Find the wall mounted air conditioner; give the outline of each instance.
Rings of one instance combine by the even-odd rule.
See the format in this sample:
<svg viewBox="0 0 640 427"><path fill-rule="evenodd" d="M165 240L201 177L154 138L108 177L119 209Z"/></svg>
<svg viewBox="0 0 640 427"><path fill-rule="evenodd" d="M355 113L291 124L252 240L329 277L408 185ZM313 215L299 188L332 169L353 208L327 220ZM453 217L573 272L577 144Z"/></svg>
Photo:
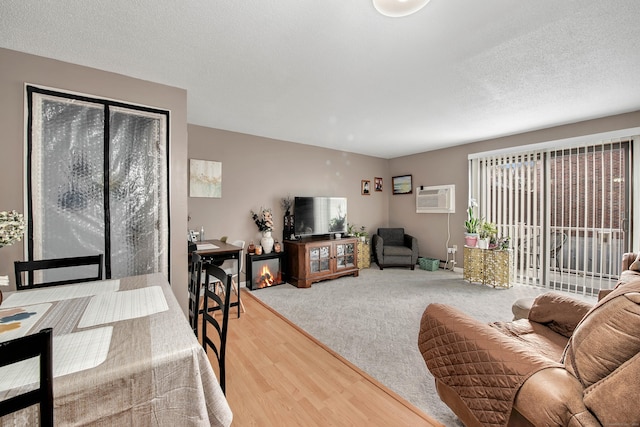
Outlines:
<svg viewBox="0 0 640 427"><path fill-rule="evenodd" d="M416 213L455 213L455 185L430 186L429 187L421 186L416 189Z"/></svg>

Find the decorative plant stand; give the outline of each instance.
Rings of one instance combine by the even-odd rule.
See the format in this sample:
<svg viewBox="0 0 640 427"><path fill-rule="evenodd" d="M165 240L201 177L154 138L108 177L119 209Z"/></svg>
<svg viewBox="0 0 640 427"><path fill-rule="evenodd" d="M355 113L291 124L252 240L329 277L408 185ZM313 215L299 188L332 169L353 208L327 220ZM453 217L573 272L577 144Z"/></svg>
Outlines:
<svg viewBox="0 0 640 427"><path fill-rule="evenodd" d="M369 268L370 266L371 255L370 250L370 245L368 241L364 241L360 240L358 243L358 247L357 251L358 255L358 266L360 269L365 268Z"/></svg>
<svg viewBox="0 0 640 427"><path fill-rule="evenodd" d="M509 288L514 280L513 250L486 250L464 246L464 268L463 279L471 282L475 282L498 287Z"/></svg>

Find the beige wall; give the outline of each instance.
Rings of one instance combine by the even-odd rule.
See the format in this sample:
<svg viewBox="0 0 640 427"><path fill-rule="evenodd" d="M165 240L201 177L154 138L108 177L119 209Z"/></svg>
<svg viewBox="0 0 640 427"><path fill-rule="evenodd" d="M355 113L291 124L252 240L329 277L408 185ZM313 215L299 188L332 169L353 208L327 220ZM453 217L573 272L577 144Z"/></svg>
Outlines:
<svg viewBox="0 0 640 427"><path fill-rule="evenodd" d="M275 220L274 238L282 241L283 215L281 199L288 196L325 196L348 197L348 222L366 226L368 230L374 230L388 223L388 197L390 193L390 177L388 173L388 161L383 159L214 129L189 124L189 158L218 161L222 162L222 198L189 198L190 228L198 230L204 225L206 238L218 238L224 235L231 240L245 240L247 244L252 240L257 243L260 238L260 233L250 217L250 210L258 211L262 207L272 207ZM374 177L382 177L384 185L383 192L372 191L368 196L360 195L361 180L370 180L372 186Z"/></svg>
<svg viewBox="0 0 640 427"><path fill-rule="evenodd" d="M43 86L170 110L171 114L170 132L171 144L170 154L171 162L170 178L171 216L171 283L178 300L185 311L187 306L187 250L184 233L187 215L187 199L186 195L187 181L187 156L186 91L124 76L4 49L0 49L0 121L2 154L0 158L0 179L2 183L0 197L0 210L15 209L24 213L24 154L25 134L24 101L25 83ZM9 289L14 289L13 261L23 259L23 242L0 249L0 275L8 275L12 281Z"/></svg>
<svg viewBox="0 0 640 427"><path fill-rule="evenodd" d="M419 239L420 255L443 260L447 257L447 238L450 231L449 247L456 243L460 249L456 257L457 267L463 266L462 247L464 243L464 233L463 224L466 217L466 209L468 205L468 187L467 158L469 154L484 152L503 148L542 143L557 140L638 127L640 123L640 111L624 114L536 131L449 148L390 160L389 165L391 175L413 174L413 187L449 184L456 184L456 214L415 214L415 194L391 196L389 214L391 226L403 226Z"/></svg>
<svg viewBox="0 0 640 427"><path fill-rule="evenodd" d="M640 126L640 112L626 114L568 125L388 160L186 124L186 91L97 70L0 49L0 84L3 96L0 100L0 122L2 155L0 159L0 210L16 209L23 212L24 142L24 82L167 109L171 110L171 175L172 285L182 307L186 312L187 300L186 229L204 227L207 238L227 235L230 239L259 240L260 236L249 215L249 210L263 206L273 208L276 220L275 238L282 238L281 199L287 195L330 196L347 196L349 222L366 226L371 233L381 226L402 226L419 239L421 256L444 259L449 231L451 244L463 244L463 224L467 202L467 154L507 147L523 145ZM425 185L456 184L456 213L447 218L447 214L415 214L415 195L391 195L391 176L413 174L413 186ZM189 158L222 161L223 197L219 199L188 198L187 171ZM0 275L10 275L13 284L13 261L22 259L22 244L0 249ZM384 178L384 191L365 196L360 195L360 180L372 180L377 176ZM460 251L457 256L458 267L463 264ZM187 224L187 211L192 218Z"/></svg>

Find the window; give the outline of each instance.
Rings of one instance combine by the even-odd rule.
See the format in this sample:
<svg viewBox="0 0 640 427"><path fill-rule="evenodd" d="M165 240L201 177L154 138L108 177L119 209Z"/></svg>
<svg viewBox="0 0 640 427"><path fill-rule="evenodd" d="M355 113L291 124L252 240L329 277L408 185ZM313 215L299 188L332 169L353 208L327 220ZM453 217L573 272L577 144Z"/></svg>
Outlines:
<svg viewBox="0 0 640 427"><path fill-rule="evenodd" d="M169 274L168 155L169 113L165 111L39 88L27 85L27 177L28 259L43 259L105 253L105 277L112 278L157 272Z"/></svg>

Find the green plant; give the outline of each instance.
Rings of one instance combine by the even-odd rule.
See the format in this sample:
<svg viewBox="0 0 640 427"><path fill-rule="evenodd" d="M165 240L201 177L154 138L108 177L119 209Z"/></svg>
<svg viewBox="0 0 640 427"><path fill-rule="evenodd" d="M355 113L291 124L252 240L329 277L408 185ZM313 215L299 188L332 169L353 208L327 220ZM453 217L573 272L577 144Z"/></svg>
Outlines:
<svg viewBox="0 0 640 427"><path fill-rule="evenodd" d="M469 206L467 211L468 217L464 224L466 232L471 234L475 234L479 232L479 227L481 223L480 219L475 216L473 210L473 206Z"/></svg>
<svg viewBox="0 0 640 427"><path fill-rule="evenodd" d="M365 226L361 226L359 231L356 231L355 234L356 237L366 237L368 236L368 232L366 230Z"/></svg>
<svg viewBox="0 0 640 427"><path fill-rule="evenodd" d="M496 245L496 249L503 250L508 250L510 246L510 238L511 237L508 236L497 239Z"/></svg>
<svg viewBox="0 0 640 427"><path fill-rule="evenodd" d="M356 231L355 230L355 225L350 223L347 223L347 235L350 236L355 236Z"/></svg>
<svg viewBox="0 0 640 427"><path fill-rule="evenodd" d="M487 221L482 221L478 231L480 239L486 239L495 240L497 233L497 226L493 222Z"/></svg>
<svg viewBox="0 0 640 427"><path fill-rule="evenodd" d="M351 236L360 237L367 237L368 233L365 226L360 226L359 230L356 230L356 225L351 223L347 223L347 235Z"/></svg>

